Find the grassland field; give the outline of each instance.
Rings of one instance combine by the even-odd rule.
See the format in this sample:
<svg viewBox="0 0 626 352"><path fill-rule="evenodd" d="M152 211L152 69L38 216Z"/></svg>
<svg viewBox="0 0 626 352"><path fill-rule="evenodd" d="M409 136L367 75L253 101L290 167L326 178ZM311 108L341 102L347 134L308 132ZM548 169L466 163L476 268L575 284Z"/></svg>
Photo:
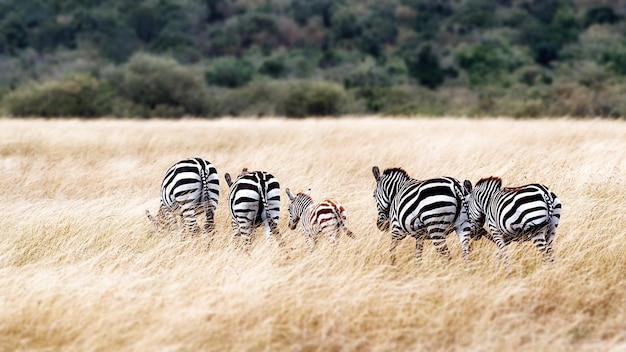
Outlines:
<svg viewBox="0 0 626 352"><path fill-rule="evenodd" d="M86 120L0 119L0 351L626 351L626 122L613 120L416 118L412 119L354 117L342 119L279 119ZM376 229L373 167L402 167L416 179L446 175L475 182L485 176L501 176L506 186L543 183L559 196L564 207L555 245L556 265L542 266L541 256L531 243L512 243L509 249L513 271L510 276L495 264L495 245L483 239L472 244L471 266L464 265L455 233L446 238L454 259L443 262L430 242L426 242L422 264L413 262L414 239L407 238L398 245L396 266L389 262L390 235ZM149 236L151 226L143 211L157 212L160 185L165 170L175 162L194 155L211 161L220 173L221 193L211 247L207 237L182 238L178 232ZM280 181L282 190L280 229L287 246L281 248L266 240L260 228L247 255L233 246L223 173L237 174L242 168L271 171ZM340 237L336 250L323 238L311 254L301 233L287 229L287 187L296 192L311 188L313 199L335 198L347 207L348 225L357 238Z"/></svg>

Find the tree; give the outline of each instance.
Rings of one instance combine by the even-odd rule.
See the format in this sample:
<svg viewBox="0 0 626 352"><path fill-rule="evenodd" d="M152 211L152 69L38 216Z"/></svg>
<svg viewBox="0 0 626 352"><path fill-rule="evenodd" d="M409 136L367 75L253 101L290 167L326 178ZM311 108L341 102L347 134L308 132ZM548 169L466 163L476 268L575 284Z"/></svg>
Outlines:
<svg viewBox="0 0 626 352"><path fill-rule="evenodd" d="M417 51L412 51L405 53L404 60L409 73L413 78L417 79L420 84L431 89L435 89L444 82L446 73L441 67L437 56L434 52L433 54L431 45L425 45Z"/></svg>

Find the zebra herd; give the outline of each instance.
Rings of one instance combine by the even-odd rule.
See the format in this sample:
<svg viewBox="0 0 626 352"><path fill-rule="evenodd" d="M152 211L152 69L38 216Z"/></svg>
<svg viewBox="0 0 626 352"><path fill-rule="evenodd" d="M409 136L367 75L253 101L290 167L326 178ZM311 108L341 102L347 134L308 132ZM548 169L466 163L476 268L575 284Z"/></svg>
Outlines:
<svg viewBox="0 0 626 352"><path fill-rule="evenodd" d="M511 188L503 188L501 179L497 177L481 178L474 187L468 179L462 184L453 177L442 177L424 180L413 179L402 168L389 168L381 172L375 165L371 171L376 181L374 196L378 213L377 226L380 231L391 230L392 239L390 249L391 261L395 264L395 249L399 241L410 235L416 240L415 261L420 262L424 239L430 239L442 257L449 259L450 255L445 239L454 230L459 239L464 259L469 262L471 239L488 238L497 245L499 258L509 267L506 247L510 242L531 240L542 254L545 262L555 261L552 246L561 213L561 204L556 195L543 185L533 184ZM219 196L219 180L217 169L209 162L200 158L191 158L177 162L167 170L161 185L161 204L155 218L146 209L146 213L153 226L153 231L177 229L179 217L187 231L193 233L214 231L214 215ZM267 239L273 238L282 244L278 226L280 206L280 184L272 174L262 171L248 171L245 167L234 181L228 172L223 176L229 188L228 205L235 239L243 239L247 246L251 243L254 230L264 224ZM294 195L287 187L286 192L289 198L289 228L293 230L299 225L311 252L319 236L326 235L335 243L338 234L343 233L350 237L355 236L346 226L346 210L339 202L329 199L315 203L310 195L311 189ZM197 218L200 214L204 216L203 230L198 226Z"/></svg>

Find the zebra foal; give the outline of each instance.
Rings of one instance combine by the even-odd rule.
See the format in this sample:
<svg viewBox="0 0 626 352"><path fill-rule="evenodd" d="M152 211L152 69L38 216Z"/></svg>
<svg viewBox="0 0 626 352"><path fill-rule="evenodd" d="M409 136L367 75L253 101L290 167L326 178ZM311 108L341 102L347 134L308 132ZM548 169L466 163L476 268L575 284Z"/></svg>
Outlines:
<svg viewBox="0 0 626 352"><path fill-rule="evenodd" d="M450 177L443 177L424 180L412 179L402 168L394 168L386 169L381 176L378 166L374 166L372 171L377 184L374 192L378 213L377 226L382 232L391 228L392 236L390 251L392 264L396 264L395 250L398 242L409 235L415 238L416 246L414 255L416 262L420 262L423 249L423 240L427 237L432 241L436 249L443 257L450 259L449 250L444 239L454 229L459 237L465 261L469 261L470 249L470 239L474 233L480 233L480 230L473 230L469 221L467 206L464 205L466 192L458 180Z"/></svg>
<svg viewBox="0 0 626 352"><path fill-rule="evenodd" d="M498 176L480 179L473 188L469 180L464 181L464 186L469 193L467 196L470 220L481 227L486 223L491 233L489 237L498 246L498 257L503 259L506 266L510 271L510 266L506 246L512 241L531 241L543 255L544 262L554 262L554 254L552 245L561 214L561 203L557 196L545 186L540 184L531 184L519 187L507 188L502 188L502 181Z"/></svg>
<svg viewBox="0 0 626 352"><path fill-rule="evenodd" d="M346 218L346 209L339 203L331 199L327 199L321 202L315 203L310 195L311 191L310 189L305 192L300 192L294 196L288 187L286 193L290 199L289 210L290 217L288 227L294 231L299 223L310 251L313 251L317 240L320 235L325 235L331 238L332 243L336 246L337 236L341 231L351 238L355 238L353 232L349 230L345 224Z"/></svg>
<svg viewBox="0 0 626 352"><path fill-rule="evenodd" d="M229 173L225 173L225 180L229 187L228 204L234 235L236 239L242 238L247 246L251 244L253 234L254 230L262 224L265 226L267 239L276 238L281 245L282 241L278 228L278 224L280 208L280 186L278 180L270 173L263 171L254 171L250 172L245 167L234 182Z"/></svg>
<svg viewBox="0 0 626 352"><path fill-rule="evenodd" d="M216 169L210 162L200 158L189 158L178 162L171 166L166 172L162 182L160 191L161 203L155 218L147 209L145 213L153 225L153 233L162 229L173 230L178 228L178 215L182 218L188 232L195 234L199 233L200 229L197 223L197 215L204 215L203 231L212 232L214 228L214 214L219 198L219 177Z"/></svg>

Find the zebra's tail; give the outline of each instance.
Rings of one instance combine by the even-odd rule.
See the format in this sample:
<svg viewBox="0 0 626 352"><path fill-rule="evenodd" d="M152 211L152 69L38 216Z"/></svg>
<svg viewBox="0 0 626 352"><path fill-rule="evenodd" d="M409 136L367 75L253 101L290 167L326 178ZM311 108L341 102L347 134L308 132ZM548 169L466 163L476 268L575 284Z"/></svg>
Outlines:
<svg viewBox="0 0 626 352"><path fill-rule="evenodd" d="M458 207L455 216L455 222L458 218L465 211L467 218L462 225L465 226L465 222L470 227L469 231L471 239L479 239L486 231L481 227L473 226L472 222L470 218L469 206L468 202L466 198L471 190L471 181L466 180L462 187L461 185L453 187L460 204L460 207Z"/></svg>
<svg viewBox="0 0 626 352"><path fill-rule="evenodd" d="M199 161L200 167L200 176L202 184L201 197L200 201L202 205L203 214L207 223L204 224L204 228L208 231L212 231L213 227L213 223L208 223L210 218L212 220L212 213L209 218L210 205L210 200L208 182L208 178L209 174L206 169L204 163Z"/></svg>
<svg viewBox="0 0 626 352"><path fill-rule="evenodd" d="M278 224L274 222L274 220L271 216L267 198L267 188L264 182L259 182L259 192L263 208L266 216L266 220L269 226L272 233L278 236Z"/></svg>
<svg viewBox="0 0 626 352"><path fill-rule="evenodd" d="M273 217L271 215L268 202L267 184L264 182L260 182L258 186L261 200L265 212L267 224L269 226L270 236L274 238L278 243L278 247L284 247L285 243L282 238L279 231L278 226L278 222L275 222ZM247 169L243 169L242 173L247 171Z"/></svg>
<svg viewBox="0 0 626 352"><path fill-rule="evenodd" d="M551 192L547 192L545 193L544 194L544 198L548 207L548 216L549 222L551 226L555 226L559 223L557 219L557 224L553 223L553 219L555 211L557 208L561 208L561 203L557 196L553 193Z"/></svg>
<svg viewBox="0 0 626 352"><path fill-rule="evenodd" d="M339 230L345 230L345 234L349 237L354 239L355 237L354 233L350 230L348 228L345 223L346 218L344 216L341 211L341 209L338 209L337 204L333 203L333 207L332 208L336 218L338 220ZM340 205L339 205L342 209L344 207Z"/></svg>

